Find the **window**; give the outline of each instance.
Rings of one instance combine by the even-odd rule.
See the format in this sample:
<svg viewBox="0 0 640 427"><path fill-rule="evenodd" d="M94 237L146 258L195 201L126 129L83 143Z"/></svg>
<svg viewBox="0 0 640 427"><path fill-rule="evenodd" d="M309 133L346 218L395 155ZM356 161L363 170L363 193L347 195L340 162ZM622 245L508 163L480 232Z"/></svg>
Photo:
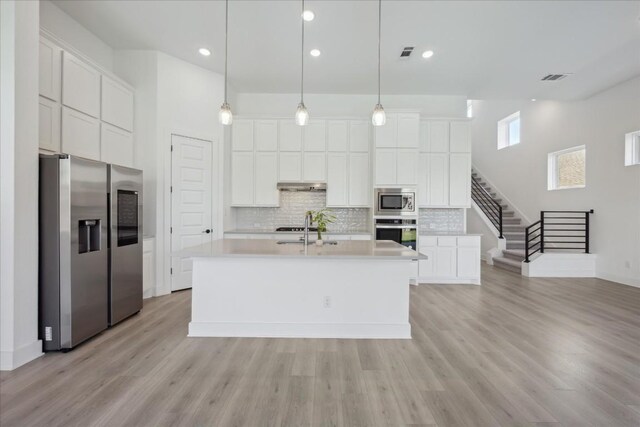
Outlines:
<svg viewBox="0 0 640 427"><path fill-rule="evenodd" d="M473 116L473 105L471 100L467 100L467 115L466 113L467 118L472 118Z"/></svg>
<svg viewBox="0 0 640 427"><path fill-rule="evenodd" d="M505 148L520 143L520 112L518 111L503 119L498 122L498 149Z"/></svg>
<svg viewBox="0 0 640 427"><path fill-rule="evenodd" d="M640 129L639 131L628 133L625 136L625 166L640 165Z"/></svg>
<svg viewBox="0 0 640 427"><path fill-rule="evenodd" d="M554 190L580 188L585 188L586 153L586 149L584 145L548 154L548 190Z"/></svg>

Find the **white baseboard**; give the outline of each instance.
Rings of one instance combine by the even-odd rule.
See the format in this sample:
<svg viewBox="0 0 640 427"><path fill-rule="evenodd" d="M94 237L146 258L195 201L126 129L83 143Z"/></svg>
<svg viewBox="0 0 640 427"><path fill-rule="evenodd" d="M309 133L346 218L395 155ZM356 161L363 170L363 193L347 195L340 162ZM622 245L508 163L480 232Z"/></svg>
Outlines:
<svg viewBox="0 0 640 427"><path fill-rule="evenodd" d="M0 370L5 371L13 370L43 355L42 346L42 340L38 340L11 351L0 351Z"/></svg>
<svg viewBox="0 0 640 427"><path fill-rule="evenodd" d="M636 287L640 288L640 279L636 279L617 275L604 272L598 272L596 277L600 279L610 281L629 286Z"/></svg>
<svg viewBox="0 0 640 427"><path fill-rule="evenodd" d="M475 279L463 279L459 278L447 279L420 278L419 278L419 284L464 284L481 285L481 281L479 278Z"/></svg>
<svg viewBox="0 0 640 427"><path fill-rule="evenodd" d="M411 327L410 323L402 324L348 324L342 323L338 324L308 323L239 323L207 322L190 322L188 337L253 337L286 338L335 338L358 339L411 339Z"/></svg>

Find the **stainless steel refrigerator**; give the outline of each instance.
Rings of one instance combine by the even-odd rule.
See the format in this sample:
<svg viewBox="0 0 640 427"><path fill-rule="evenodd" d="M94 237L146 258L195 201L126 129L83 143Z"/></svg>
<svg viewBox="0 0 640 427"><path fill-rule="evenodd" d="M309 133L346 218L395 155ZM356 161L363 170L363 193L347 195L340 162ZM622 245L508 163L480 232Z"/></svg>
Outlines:
<svg viewBox="0 0 640 427"><path fill-rule="evenodd" d="M108 328L108 236L107 175L107 164L66 155L40 155L39 194L39 298L40 332L44 350L67 350Z"/></svg>
<svg viewBox="0 0 640 427"><path fill-rule="evenodd" d="M142 171L61 154L40 156L39 227L39 300L40 334L45 351L70 349L120 321L138 312L142 307Z"/></svg>
<svg viewBox="0 0 640 427"><path fill-rule="evenodd" d="M142 280L142 171L115 165L108 165L109 221L110 232L109 237L109 325L113 325L141 310L143 289Z"/></svg>

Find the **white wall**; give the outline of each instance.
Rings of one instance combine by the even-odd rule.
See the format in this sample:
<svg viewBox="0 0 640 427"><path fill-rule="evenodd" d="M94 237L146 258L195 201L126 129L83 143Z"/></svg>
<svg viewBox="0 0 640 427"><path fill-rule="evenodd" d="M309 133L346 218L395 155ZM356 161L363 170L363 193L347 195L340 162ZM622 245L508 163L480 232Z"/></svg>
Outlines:
<svg viewBox="0 0 640 427"><path fill-rule="evenodd" d="M575 102L492 100L474 101L474 119L472 123L473 164L529 218L539 218L539 210L587 210L593 208L591 246L598 257L597 268L598 277L640 286L640 166L624 167L624 134L640 128L640 76L582 101ZM582 144L587 146L586 188L554 191L547 191L547 153ZM497 151L497 121L518 110L521 111L521 144Z"/></svg>
<svg viewBox="0 0 640 427"><path fill-rule="evenodd" d="M370 117L377 100L376 95L370 94L359 95L339 94L305 94L304 101L312 117ZM385 109L415 109L420 111L422 115L432 117L466 117L466 96L405 95L383 95L381 101ZM260 116L293 117L300 98L300 94L290 93L278 93L274 94L262 93L238 93L234 112L239 115L248 116Z"/></svg>
<svg viewBox="0 0 640 427"><path fill-rule="evenodd" d="M223 100L224 81L222 76L160 52L132 50L115 52L114 71L136 88L136 121L135 125L136 141L143 151L139 166L143 169L145 178L144 215L144 234L156 237L156 295L169 293L170 287L168 272L170 267L169 231L171 210L169 189L171 178L171 164L170 145L172 133L214 141L214 153L219 144L220 150L215 157L221 161L214 165L214 197L213 228L222 236L222 212L224 205L222 197L222 180L215 180L218 172L223 173L223 143L224 131L217 118L218 110Z"/></svg>
<svg viewBox="0 0 640 427"><path fill-rule="evenodd" d="M40 26L66 42L75 48L80 52L106 69L112 72L113 68L114 52L112 48L60 9L49 0L40 0Z"/></svg>
<svg viewBox="0 0 640 427"><path fill-rule="evenodd" d="M0 370L14 369L42 354L42 346L38 338L38 128L38 72L39 22L38 3L34 1L24 1L2 0L0 4L0 216Z"/></svg>

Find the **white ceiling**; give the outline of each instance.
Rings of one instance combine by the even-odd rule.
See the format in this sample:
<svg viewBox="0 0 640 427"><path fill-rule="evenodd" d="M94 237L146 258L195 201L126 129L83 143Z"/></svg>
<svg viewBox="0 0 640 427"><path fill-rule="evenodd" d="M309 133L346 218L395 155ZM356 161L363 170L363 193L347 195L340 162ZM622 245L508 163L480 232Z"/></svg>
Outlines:
<svg viewBox="0 0 640 427"><path fill-rule="evenodd" d="M385 0L382 5L382 93L465 95L473 99L496 98L580 99L640 74L640 1L417 1ZM224 26L224 1L94 1L54 0L55 4L115 49L155 49L218 72L223 72ZM343 1L306 0L307 9L315 11L316 19L306 24L305 91L313 93L372 93L376 91L377 37L377 0ZM267 1L231 0L229 7L229 79L237 92L294 92L299 89L301 4L297 1ZM540 82L544 74L569 72L573 75L559 82ZM399 60L403 46L415 46L415 52L409 60ZM198 47L209 47L214 53L206 59L197 53ZM435 55L428 61L419 55L427 49L435 50ZM321 49L322 55L315 59L307 53L313 48Z"/></svg>

